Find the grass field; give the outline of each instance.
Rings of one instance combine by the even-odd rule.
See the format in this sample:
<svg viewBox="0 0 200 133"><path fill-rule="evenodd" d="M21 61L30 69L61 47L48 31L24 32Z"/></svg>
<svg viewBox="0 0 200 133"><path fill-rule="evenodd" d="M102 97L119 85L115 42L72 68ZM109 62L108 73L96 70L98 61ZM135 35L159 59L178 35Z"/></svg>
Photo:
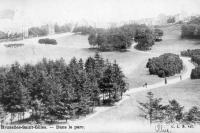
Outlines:
<svg viewBox="0 0 200 133"><path fill-rule="evenodd" d="M94 56L94 51L87 49L90 47L88 43L87 36L75 35L68 35L56 39L59 45L53 46L38 45L37 40L27 41L24 46L16 49L11 49L5 48L2 44L0 47L0 65L10 64L16 61L22 63L36 63L44 57L52 59L56 59L62 57L68 62L72 57L82 58L84 59L89 56ZM126 52L107 52L101 53L104 58L107 58L112 61L116 60L124 72L127 78L130 88L141 86L146 82L149 84L152 84L164 80L156 76L149 75L148 71L145 67L147 60L156 55L139 52L133 49ZM188 80L174 85L159 88L152 90L156 96L163 98L163 102L167 102L168 100L173 98L177 99L180 103L186 107L186 109L194 105L199 105L200 85L199 80L192 81ZM145 100L146 92L141 92L134 94L130 95L130 98L118 106L117 106L110 110L101 113L87 121L87 123L102 122L108 121L109 122L119 121L123 122L134 121L139 121L144 120L138 117L139 113L137 106L137 101L141 101ZM151 52L158 54L162 54L168 52L175 53L179 54L181 50L200 48L200 42L196 40L180 40L180 26L170 26L172 27L162 28L164 30L164 34L163 41L155 44L152 49Z"/></svg>
<svg viewBox="0 0 200 133"><path fill-rule="evenodd" d="M125 123L134 121L139 123L148 122L143 118L139 117L140 111L138 108L138 101L146 101L146 93L149 91L145 91L136 93L128 95L130 97L120 104L93 117L83 122L88 123L101 123L106 122L110 123L119 122ZM175 99L183 106L184 106L186 111L193 106L200 106L200 80L192 80L188 79L172 85L157 88L152 90L156 97L163 98L163 104L166 104L170 100ZM163 28L165 35L162 42L159 42L154 45L151 52L158 54L162 54L168 52L179 54L183 50L191 48L200 48L199 42L196 40L179 40L180 32L180 27L169 27L164 29ZM148 75L148 71L145 67L146 63L146 58L143 58L143 61L140 62L139 66L128 75L128 79L131 87L136 87L141 85L145 81L149 83L155 83L162 80L156 76L152 76ZM150 57L154 55L148 55Z"/></svg>

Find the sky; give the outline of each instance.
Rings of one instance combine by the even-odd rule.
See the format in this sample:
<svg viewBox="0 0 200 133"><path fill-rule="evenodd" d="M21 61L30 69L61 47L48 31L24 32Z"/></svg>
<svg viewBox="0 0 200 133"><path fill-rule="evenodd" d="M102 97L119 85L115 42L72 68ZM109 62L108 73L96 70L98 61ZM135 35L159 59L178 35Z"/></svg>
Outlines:
<svg viewBox="0 0 200 133"><path fill-rule="evenodd" d="M170 15L182 12L187 12L187 14L200 13L200 0L0 0L0 28L7 25L11 27L18 24L36 25L40 25L42 23L55 23L53 22L61 23L73 21L82 21L102 23L116 22L125 21L144 18L149 18L158 16L159 14L163 14ZM10 9L10 13L15 10L15 14L13 15L12 22L5 20L4 16L9 16L9 20L12 14L8 15ZM4 21L8 21L2 25L1 21L4 17ZM7 10L7 15L3 16L2 13L3 11L6 15L5 10Z"/></svg>

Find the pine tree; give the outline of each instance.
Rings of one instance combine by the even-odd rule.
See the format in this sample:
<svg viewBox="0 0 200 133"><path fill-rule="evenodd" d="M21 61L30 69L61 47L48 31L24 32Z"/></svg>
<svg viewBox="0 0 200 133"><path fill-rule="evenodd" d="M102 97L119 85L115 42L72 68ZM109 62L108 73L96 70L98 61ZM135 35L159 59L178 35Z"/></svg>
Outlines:
<svg viewBox="0 0 200 133"><path fill-rule="evenodd" d="M95 64L95 60L91 57L88 57L85 63L85 69L87 73L94 73Z"/></svg>
<svg viewBox="0 0 200 133"><path fill-rule="evenodd" d="M179 104L176 100L170 100L169 103L169 105L167 105L166 112L166 121L172 123L177 121L181 121L183 118L183 111L184 107Z"/></svg>
<svg viewBox="0 0 200 133"><path fill-rule="evenodd" d="M145 103L139 102L139 106L140 104L139 108L142 112L141 116L145 118L145 119L149 119L151 125L152 123L153 122L157 121L161 121L163 120L165 115L164 114L163 110L165 109L165 106L161 105L160 103L162 99L160 98L154 98L154 94L152 92L148 92L147 95L148 102Z"/></svg>

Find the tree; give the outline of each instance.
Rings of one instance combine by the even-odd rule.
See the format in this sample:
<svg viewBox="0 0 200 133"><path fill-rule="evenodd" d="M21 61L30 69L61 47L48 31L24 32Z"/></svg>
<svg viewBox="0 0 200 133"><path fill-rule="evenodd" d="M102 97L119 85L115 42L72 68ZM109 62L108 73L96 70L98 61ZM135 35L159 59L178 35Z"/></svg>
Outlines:
<svg viewBox="0 0 200 133"><path fill-rule="evenodd" d="M167 23L175 23L176 19L175 21L175 17L170 17L167 19Z"/></svg>
<svg viewBox="0 0 200 133"><path fill-rule="evenodd" d="M137 49L142 50L147 50L151 49L151 48L154 44L154 40L155 42L153 33L150 29L146 28L142 28L144 29L137 29L135 36L135 42L139 43L136 45L136 47Z"/></svg>
<svg viewBox="0 0 200 133"><path fill-rule="evenodd" d="M184 122L189 123L195 123L193 124L198 123L200 122L200 111L198 107L194 106L186 113L185 113L184 117L185 115L184 120Z"/></svg>
<svg viewBox="0 0 200 133"><path fill-rule="evenodd" d="M96 39L97 39L95 34L90 34L88 38L89 44L94 47L95 46L97 45Z"/></svg>
<svg viewBox="0 0 200 133"><path fill-rule="evenodd" d="M164 53L166 54L161 55L158 57L156 57L149 59L146 65L147 69L148 67L149 69L150 74L155 74L159 76L160 77L165 77L172 76L178 73L180 73L183 68L183 62L178 55L169 53Z"/></svg>
<svg viewBox="0 0 200 133"><path fill-rule="evenodd" d="M180 122L183 118L183 111L184 107L179 104L176 100L170 100L169 103L169 105L167 105L166 110L166 118L165 118L167 122L172 123L178 121Z"/></svg>
<svg viewBox="0 0 200 133"><path fill-rule="evenodd" d="M165 117L163 111L165 108L166 107L161 104L160 103L162 99L160 98L154 98L154 94L152 92L148 92L147 95L148 102L146 103L139 102L139 106L140 104L139 108L142 112L141 116L145 118L145 119L149 119L151 125L154 122L158 121L162 121L164 118Z"/></svg>

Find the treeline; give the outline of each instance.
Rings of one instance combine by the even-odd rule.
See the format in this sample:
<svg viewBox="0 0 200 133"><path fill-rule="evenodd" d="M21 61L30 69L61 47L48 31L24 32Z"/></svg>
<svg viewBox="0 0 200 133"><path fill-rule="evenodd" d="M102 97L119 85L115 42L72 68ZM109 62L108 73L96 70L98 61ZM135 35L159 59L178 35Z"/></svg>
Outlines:
<svg viewBox="0 0 200 133"><path fill-rule="evenodd" d="M137 48L141 50L145 50L150 49L150 48L154 43L156 41L160 41L162 40L163 32L162 30L158 29L153 30L148 27L144 25L132 24L127 24L120 27L110 28L111 29L91 30L91 31L88 38L89 44L94 47L97 47L99 50L104 51L113 51L118 50L116 51L125 50L131 47L133 40L138 43L136 47Z"/></svg>
<svg viewBox="0 0 200 133"><path fill-rule="evenodd" d="M56 45L57 43L58 42L54 39L44 38L45 39L40 39L39 38L38 43L43 44L49 44Z"/></svg>
<svg viewBox="0 0 200 133"><path fill-rule="evenodd" d="M193 17L189 22L183 25L182 24L181 31L181 37L183 38L196 39L200 39L200 17Z"/></svg>
<svg viewBox="0 0 200 133"><path fill-rule="evenodd" d="M44 26L37 27L33 27L29 28L28 33L29 31L29 36L32 37L41 36L45 36L49 34L49 25L42 25ZM61 33L70 32L71 28L71 24L66 24L62 25L54 24L56 25L52 25L53 30L54 28L55 33Z"/></svg>
<svg viewBox="0 0 200 133"><path fill-rule="evenodd" d="M71 24L67 24L61 25L55 24L54 29L55 29L55 33L64 33L72 31L71 30Z"/></svg>
<svg viewBox="0 0 200 133"><path fill-rule="evenodd" d="M149 73L154 75L158 75L160 77L167 77L172 76L178 73L180 73L183 68L183 63L179 56L175 54L169 53L165 53L167 54L164 54L158 57L156 57L149 59L146 65L147 68L149 68Z"/></svg>
<svg viewBox="0 0 200 133"><path fill-rule="evenodd" d="M197 64L196 68L193 69L190 76L192 80L193 79L200 79L200 49L189 50L189 49L185 51L182 51L181 54L182 56L191 57L191 60L195 63Z"/></svg>
<svg viewBox="0 0 200 133"><path fill-rule="evenodd" d="M183 124L199 124L200 122L200 108L196 106L191 107L188 112L184 112L184 106L181 106L175 99L171 100L168 101L170 102L166 105L161 104L162 100L162 98L155 98L153 93L148 91L147 96L148 101L144 103L142 102L138 102L139 104L139 109L140 109L142 113L139 115L142 117L149 120L150 122L150 124L155 123L165 123L169 124L178 123L176 122Z"/></svg>
<svg viewBox="0 0 200 133"><path fill-rule="evenodd" d="M93 111L93 107L101 105L111 105L115 102L121 99L122 95L127 89L124 75L120 68L116 62L112 63L111 64L108 60L104 60L97 52L94 57L88 57L84 64L82 59L77 60L74 56L71 60L69 64L65 63L64 59L56 60L55 61L51 60L44 59L40 62L35 65L26 64L22 66L18 63L12 64L9 68L2 67L0 72L0 101L1 105L0 112L3 107L4 111L12 114L11 116L16 113L24 115L24 112L31 110L32 114L30 119L37 122L43 121L48 122L46 121L68 120L66 119L76 118L80 116L85 115Z"/></svg>
<svg viewBox="0 0 200 133"><path fill-rule="evenodd" d="M24 46L24 44L20 43L17 43L13 44L5 44L4 46L8 48L16 48Z"/></svg>
<svg viewBox="0 0 200 133"><path fill-rule="evenodd" d="M79 33L83 35L87 35L92 34L96 32L95 30L96 29L91 26L78 26L74 28L73 32L75 33Z"/></svg>
<svg viewBox="0 0 200 133"><path fill-rule="evenodd" d="M137 41L137 45L134 47L140 50L150 50L153 45L155 44L155 40L158 41L160 41L161 40L159 35L160 35L159 33L157 34L158 33L154 34L154 33L151 29L147 28L140 28L136 30L135 38L134 39L136 43ZM158 31L157 29L156 31Z"/></svg>
<svg viewBox="0 0 200 133"><path fill-rule="evenodd" d="M44 36L48 35L49 31L48 25L42 25L44 26L36 27L32 27L28 29L28 33L30 37Z"/></svg>
<svg viewBox="0 0 200 133"><path fill-rule="evenodd" d="M22 35L23 37L22 33L13 33L9 34L2 31L0 31L0 40L6 41L4 40L13 41L14 41L22 39Z"/></svg>

